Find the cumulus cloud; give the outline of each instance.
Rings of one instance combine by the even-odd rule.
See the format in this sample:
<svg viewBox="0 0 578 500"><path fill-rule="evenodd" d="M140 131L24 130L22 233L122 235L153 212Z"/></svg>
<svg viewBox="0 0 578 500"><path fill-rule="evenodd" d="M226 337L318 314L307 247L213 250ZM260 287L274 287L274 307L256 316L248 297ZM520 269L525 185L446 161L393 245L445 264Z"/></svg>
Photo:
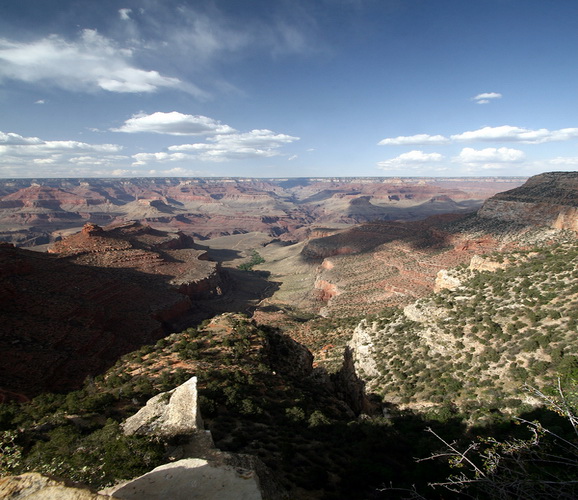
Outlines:
<svg viewBox="0 0 578 500"><path fill-rule="evenodd" d="M221 134L208 138L206 143L201 143L178 145L167 148L171 151L182 151L194 154L199 159L206 161L222 161L234 159L241 159L277 156L281 154L278 149L284 145L299 140L299 138L285 134L276 134L275 132L265 129L261 129L244 133L226 134L228 135Z"/></svg>
<svg viewBox="0 0 578 500"><path fill-rule="evenodd" d="M188 115L174 111L169 113L161 112L156 112L149 115L145 114L138 114L129 119L119 128L111 130L116 132L135 133L145 132L181 136L192 135L215 134L227 134L235 132L235 129L218 121L208 117L199 115Z"/></svg>
<svg viewBox="0 0 578 500"><path fill-rule="evenodd" d="M119 93L153 92L163 88L178 88L202 95L202 92L189 84L186 85L178 79L162 75L157 71L140 69L132 63L133 50L119 47L112 41L102 36L96 30L84 29L77 40L68 41L57 35L53 35L36 41L24 43L12 42L6 39L0 39L0 80L9 79L30 83L45 82L64 89L78 91L94 91L99 89Z"/></svg>
<svg viewBox="0 0 578 500"><path fill-rule="evenodd" d="M18 134L14 133L5 133L0 131L0 146L26 145L35 144L42 144L43 142L42 140L36 137L24 137Z"/></svg>
<svg viewBox="0 0 578 500"><path fill-rule="evenodd" d="M487 126L473 131L468 131L460 134L452 135L451 139L457 141L483 141L518 142L532 144L537 144L556 141L564 141L578 137L578 128L567 128L551 131L545 128L536 130L527 129L519 127L504 125L505 126L491 127Z"/></svg>
<svg viewBox="0 0 578 500"><path fill-rule="evenodd" d="M436 153L425 153L419 150L413 150L388 160L378 162L378 167L384 170L397 170L403 168L422 167L434 163L438 163L443 159L443 155Z"/></svg>
<svg viewBox="0 0 578 500"><path fill-rule="evenodd" d="M378 142L378 145L414 145L437 144L444 144L449 142L449 139L441 135L418 134L411 136L400 136L393 138L385 138Z"/></svg>
<svg viewBox="0 0 578 500"><path fill-rule="evenodd" d="M464 148L454 160L456 162L467 164L469 165L474 164L483 168L501 168L505 164L520 163L525 159L525 155L523 151L510 148L503 147L501 148L487 148L480 150L476 150L472 148Z"/></svg>
<svg viewBox="0 0 578 500"><path fill-rule="evenodd" d="M502 94L494 92L486 92L488 93L483 93L479 94L472 98L476 103L481 104L486 104L490 102L492 101L490 100L500 99L502 96Z"/></svg>
<svg viewBox="0 0 578 500"><path fill-rule="evenodd" d="M284 145L299 140L299 138L285 134L279 134L265 129L242 133L220 134L207 138L207 142L169 146L168 152L144 153L139 153L133 156L135 161L132 165L144 165L154 163L169 163L195 160L217 162L239 159L265 158L281 155L280 148Z"/></svg>

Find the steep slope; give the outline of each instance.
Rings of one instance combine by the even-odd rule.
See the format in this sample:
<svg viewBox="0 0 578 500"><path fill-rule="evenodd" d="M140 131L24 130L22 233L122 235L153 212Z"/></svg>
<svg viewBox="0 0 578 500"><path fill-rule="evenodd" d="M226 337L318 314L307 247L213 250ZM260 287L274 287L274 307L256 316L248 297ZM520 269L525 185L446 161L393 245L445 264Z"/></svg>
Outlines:
<svg viewBox="0 0 578 500"><path fill-rule="evenodd" d="M306 311L342 317L376 313L385 306L403 306L432 291L437 273L441 270L467 262L475 254L510 250L558 240L574 235L578 218L574 205L576 197L576 173L551 173L533 177L522 187L496 195L487 200L478 213L440 215L417 221L375 221L351 227L331 228L319 227L311 230L308 238L299 246L287 247L272 243L260 251L266 262L256 268L270 272L273 279L283 282L278 291L266 304L279 306L296 305ZM441 196L426 204L447 206L453 203L445 197ZM359 206L367 208L370 201L366 198L360 198Z"/></svg>
<svg viewBox="0 0 578 500"><path fill-rule="evenodd" d="M455 220L443 228L449 242L486 239L490 244L477 251L500 250L488 258L473 257L469 266L437 273L436 294L419 300L401 310L390 309L360 323L354 333L351 343L357 368L370 389L386 400L415 407L454 402L462 407L514 409L520 406L520 386L525 382L541 387L551 384L556 376L571 377L578 375L578 344L575 337L578 315L575 308L578 303L578 244L575 229L578 194L578 174L553 172L533 177L524 186L489 198L476 216Z"/></svg>
<svg viewBox="0 0 578 500"><path fill-rule="evenodd" d="M547 226L558 229L565 229L578 230L578 172L551 172L535 176L530 179L522 186L496 195L486 202L479 212L479 217L506 221L513 221L517 223L538 226Z"/></svg>
<svg viewBox="0 0 578 500"><path fill-rule="evenodd" d="M2 324L2 335L0 339L0 389L6 393L32 395L47 390L62 390L78 387L88 374L96 374L112 364L121 355L156 340L174 330L186 317L194 312L199 300L220 294L224 287L217 263L201 260L205 252L188 247L193 245L192 239L178 234L167 234L136 224L108 230L90 224L79 234L56 245L61 254L41 254L3 245L0 249L0 320Z"/></svg>

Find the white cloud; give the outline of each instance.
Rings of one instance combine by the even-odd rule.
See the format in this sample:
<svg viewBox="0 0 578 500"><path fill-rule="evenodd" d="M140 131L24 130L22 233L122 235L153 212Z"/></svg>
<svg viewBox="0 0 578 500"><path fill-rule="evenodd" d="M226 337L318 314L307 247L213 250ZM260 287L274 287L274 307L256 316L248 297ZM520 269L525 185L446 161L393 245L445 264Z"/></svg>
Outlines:
<svg viewBox="0 0 578 500"><path fill-rule="evenodd" d="M545 129L532 130L514 126L504 125L505 126L491 127L487 126L473 131L468 131L460 134L452 135L451 139L457 141L489 141L512 142L518 142L532 144L537 144L556 141L563 141L578 137L578 128L568 128L552 131Z"/></svg>
<svg viewBox="0 0 578 500"><path fill-rule="evenodd" d="M186 85L178 79L161 75L156 71L137 68L131 62L133 50L119 47L112 41L102 36L96 30L84 29L77 40L68 41L57 35L53 35L33 42L25 43L12 42L5 39L0 39L0 79L10 79L29 83L46 82L64 89L78 91L94 91L99 89L120 93L153 92L161 88L178 88L202 95L201 91L190 85Z"/></svg>
<svg viewBox="0 0 578 500"><path fill-rule="evenodd" d="M31 166L46 166L55 167L50 173L59 172L57 175L72 176L76 171L73 167L85 166L89 170L99 166L107 167L128 161L129 157L119 154L123 147L113 144L92 144L75 141L45 141L36 137L24 137L18 134L0 132L0 172L17 171L18 176L26 175L26 173ZM43 175L37 172L32 175Z"/></svg>
<svg viewBox="0 0 578 500"><path fill-rule="evenodd" d="M490 102L493 100L502 98L502 94L494 92L486 92L488 93L483 93L479 94L471 99L475 101L479 104L486 104Z"/></svg>
<svg viewBox="0 0 578 500"><path fill-rule="evenodd" d="M395 138L386 138L378 142L378 145L413 145L436 144L444 144L449 142L449 139L441 135L416 134L412 136L399 136Z"/></svg>
<svg viewBox="0 0 578 500"><path fill-rule="evenodd" d="M174 111L169 113L161 112L156 112L149 115L143 114L135 115L126 121L120 128L112 129L112 131L119 132L133 133L146 132L181 136L190 135L217 134L228 134L236 131L227 125L222 124L218 121L205 116L195 115L187 115Z"/></svg>
<svg viewBox="0 0 578 500"><path fill-rule="evenodd" d="M35 104L45 104L45 100L40 99L40 100L35 101Z"/></svg>
<svg viewBox="0 0 578 500"><path fill-rule="evenodd" d="M520 163L525 159L525 155L523 151L510 148L503 147L501 148L487 148L480 150L476 150L472 148L463 148L457 157L452 160L456 162L469 165L475 164L481 168L502 168L504 164Z"/></svg>
<svg viewBox="0 0 578 500"><path fill-rule="evenodd" d="M578 169L578 157L558 157L548 160L548 164L555 166L571 167L577 169Z"/></svg>
<svg viewBox="0 0 578 500"><path fill-rule="evenodd" d="M18 134L12 133L4 133L0 131L0 146L4 145L7 146L17 145L21 145L42 144L44 141L36 137L24 137Z"/></svg>
<svg viewBox="0 0 578 500"><path fill-rule="evenodd" d="M443 155L436 153L424 153L423 151L413 150L388 160L378 162L378 167L384 170L397 170L406 168L423 167L433 163L438 163L443 159Z"/></svg>
<svg viewBox="0 0 578 500"><path fill-rule="evenodd" d="M135 166L142 165L146 165L152 163L163 163L179 161L191 160L195 160L195 155L191 155L182 153L174 153L159 152L155 153L140 153L133 155L133 159L136 161L132 164Z"/></svg>
<svg viewBox="0 0 578 500"><path fill-rule="evenodd" d="M125 20L130 20L130 14L132 13L132 9L128 8L122 8L118 10L120 18L120 19Z"/></svg>
<svg viewBox="0 0 578 500"><path fill-rule="evenodd" d="M278 134L266 129L262 129L244 133L228 134L226 135L220 134L208 139L208 143L201 143L178 145L167 148L171 151L183 151L195 154L197 158L206 161L222 161L234 159L241 159L277 156L281 154L278 150L281 146L298 140L300 138L284 134Z"/></svg>

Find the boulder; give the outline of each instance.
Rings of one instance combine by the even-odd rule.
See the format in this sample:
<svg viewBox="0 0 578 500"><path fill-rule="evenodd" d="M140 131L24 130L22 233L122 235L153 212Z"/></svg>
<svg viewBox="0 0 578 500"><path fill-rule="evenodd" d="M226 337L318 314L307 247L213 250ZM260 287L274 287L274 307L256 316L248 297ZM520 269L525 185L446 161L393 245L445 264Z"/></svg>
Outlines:
<svg viewBox="0 0 578 500"><path fill-rule="evenodd" d="M169 437L194 434L203 429L203 424L197 401L197 377L192 377L186 382L172 391L160 393L149 400L144 407L122 424L123 430L126 435L140 434L164 437Z"/></svg>

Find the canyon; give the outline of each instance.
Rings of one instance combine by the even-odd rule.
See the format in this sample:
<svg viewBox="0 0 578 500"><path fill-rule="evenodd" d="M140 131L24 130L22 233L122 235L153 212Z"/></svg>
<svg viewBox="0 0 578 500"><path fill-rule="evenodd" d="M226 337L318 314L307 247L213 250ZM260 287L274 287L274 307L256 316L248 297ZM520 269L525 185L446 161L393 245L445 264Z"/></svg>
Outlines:
<svg viewBox="0 0 578 500"><path fill-rule="evenodd" d="M522 180L462 180L462 200L454 189L461 180L396 180L388 182L298 179L280 181L216 180L210 204L223 202L196 229L180 220L119 215L102 225L88 219L44 233L51 245L20 248L12 240L1 245L0 301L10 313L1 317L12 328L2 347L17 369L0 373L5 400L24 400L40 391L74 389L90 374L76 397L57 396L66 417L47 416L40 431L32 410L45 400L31 401L32 423L26 433L41 433L47 444L62 426L90 425L68 422L73 417L100 429L121 429L128 424L101 424L105 416L119 422L137 412L138 429L183 417L163 413L174 388L196 376L193 435L201 426L198 408L219 449L261 458L279 486L270 498L319 498L390 498L383 481L399 481L407 487L439 470L416 465L412 458L439 449L439 443L422 437L425 424L464 443L476 432L505 431L513 415L544 415L537 395L519 395L522 382L544 390L558 375L566 383L575 384L578 352L573 334L577 323L576 218L578 172L552 172ZM180 467L179 443L172 441L172 453L159 458ZM152 462L148 470L159 477L172 469ZM25 367L35 363L35 355L41 360L25 382ZM103 288L114 293L108 302L99 302ZM475 199L501 184L509 189ZM284 205L283 212L272 215L263 208ZM45 384L33 389L42 372L47 374ZM99 396L110 402L93 412ZM46 342L51 328L56 332L54 346ZM207 463L182 464L203 471ZM145 474L138 487L150 492ZM202 197L196 184L187 195Z"/></svg>
<svg viewBox="0 0 578 500"><path fill-rule="evenodd" d="M375 220L417 220L437 213L460 212L478 209L484 200L496 193L520 185L524 179L518 178L414 178L324 178L290 179L196 178L137 178L127 179L0 179L0 240L23 246L34 246L51 243L81 228L87 222L102 225L134 220L165 230L176 229L199 239L257 231L289 241L297 241L307 238L312 226L327 224L332 225L354 224Z"/></svg>

